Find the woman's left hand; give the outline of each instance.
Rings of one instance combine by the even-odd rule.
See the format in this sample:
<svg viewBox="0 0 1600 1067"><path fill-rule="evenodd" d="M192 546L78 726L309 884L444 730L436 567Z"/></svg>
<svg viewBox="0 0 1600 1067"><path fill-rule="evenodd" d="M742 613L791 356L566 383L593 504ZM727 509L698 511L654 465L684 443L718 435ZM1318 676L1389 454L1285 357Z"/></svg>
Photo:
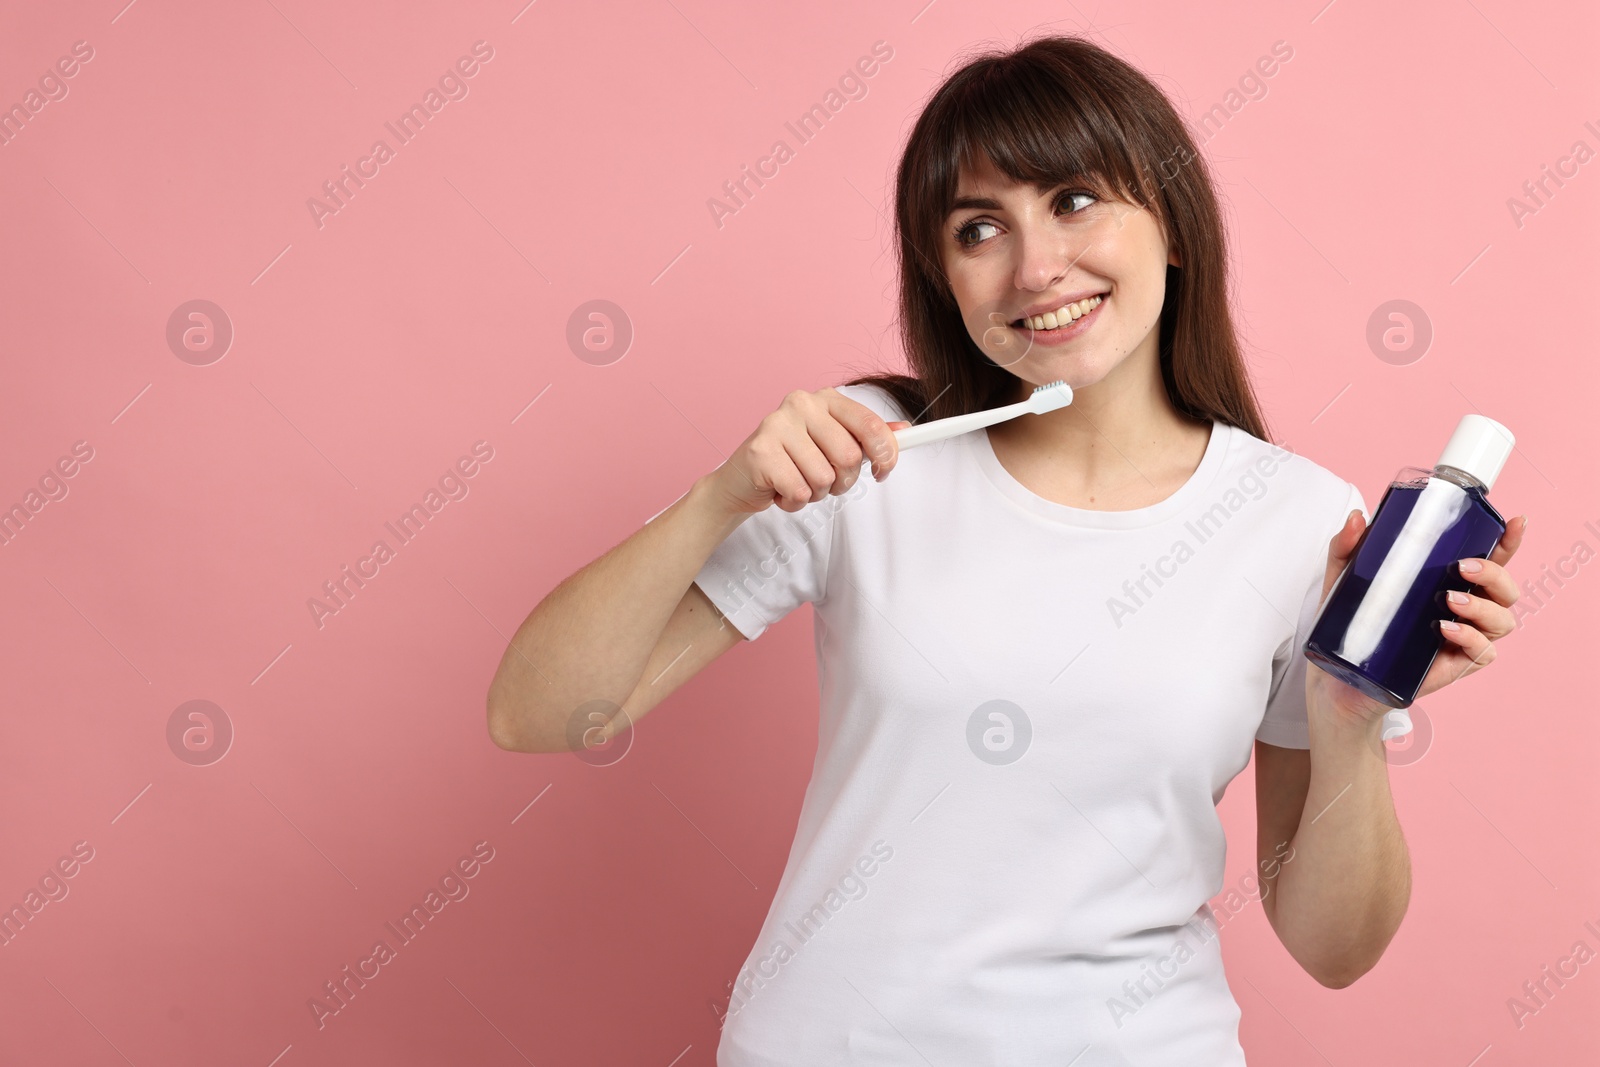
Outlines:
<svg viewBox="0 0 1600 1067"><path fill-rule="evenodd" d="M1445 641L1416 695L1418 699L1492 663L1497 656L1493 643L1516 629L1516 620L1510 609L1521 593L1504 566L1520 547L1527 524L1526 515L1512 520L1487 560L1479 560L1480 568L1475 574L1464 567L1460 574L1476 587L1464 603L1450 602L1450 610L1461 619L1456 630L1440 624ZM1391 709L1337 679L1313 663L1307 665L1307 703L1334 710L1341 717L1368 724ZM1329 592L1346 565L1367 524L1360 511L1352 511L1344 528L1331 539L1322 598L1325 602Z"/></svg>

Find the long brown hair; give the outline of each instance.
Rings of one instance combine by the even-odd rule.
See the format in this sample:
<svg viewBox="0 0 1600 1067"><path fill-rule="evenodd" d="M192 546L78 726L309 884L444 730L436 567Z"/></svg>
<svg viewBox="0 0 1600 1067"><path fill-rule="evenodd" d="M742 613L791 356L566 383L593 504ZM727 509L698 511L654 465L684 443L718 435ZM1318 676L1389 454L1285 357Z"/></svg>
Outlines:
<svg viewBox="0 0 1600 1067"><path fill-rule="evenodd" d="M1019 378L993 361L972 341L942 267L941 231L956 196L960 174L985 157L1006 177L1047 189L1069 180L1146 208L1162 226L1183 267L1168 266L1159 330L1160 365L1166 390L1176 410L1192 417L1217 420L1269 440L1240 352L1229 306L1225 235L1210 173L1187 129L1165 95L1140 71L1084 38L1050 35L1008 51L990 49L967 62L938 88L918 119L901 156L896 181L895 224L898 241L900 334L913 374L873 373L843 384L875 384L888 392L912 420L922 422L994 407L1014 397Z"/></svg>

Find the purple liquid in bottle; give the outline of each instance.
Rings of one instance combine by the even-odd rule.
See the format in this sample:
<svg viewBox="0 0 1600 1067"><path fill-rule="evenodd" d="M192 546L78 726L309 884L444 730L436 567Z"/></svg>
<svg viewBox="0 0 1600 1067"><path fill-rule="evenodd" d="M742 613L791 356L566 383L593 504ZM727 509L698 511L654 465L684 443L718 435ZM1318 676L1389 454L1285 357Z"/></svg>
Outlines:
<svg viewBox="0 0 1600 1067"><path fill-rule="evenodd" d="M1503 426L1479 415L1465 416L1435 469L1405 468L1387 490L1344 571L1320 609L1303 654L1334 676L1390 708L1409 707L1445 640L1437 622L1455 617L1446 599L1447 590L1471 591L1472 584L1460 574L1457 562L1465 558L1487 558L1505 531L1506 522L1485 495L1511 450L1514 439Z"/></svg>

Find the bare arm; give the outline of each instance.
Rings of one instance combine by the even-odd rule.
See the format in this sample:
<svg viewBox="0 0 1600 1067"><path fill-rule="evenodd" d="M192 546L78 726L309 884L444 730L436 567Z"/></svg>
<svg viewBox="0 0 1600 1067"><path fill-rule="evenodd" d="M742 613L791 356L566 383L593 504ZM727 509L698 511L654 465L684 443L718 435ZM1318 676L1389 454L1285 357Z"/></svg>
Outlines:
<svg viewBox="0 0 1600 1067"><path fill-rule="evenodd" d="M751 513L732 513L705 477L680 500L617 546L561 582L528 616L508 645L489 689L487 704L489 733L499 748L525 752L568 752L567 724L581 705L603 699L621 706L627 715L607 729L608 734L636 720L743 636L721 618L693 580L716 547Z"/></svg>
<svg viewBox="0 0 1600 1067"><path fill-rule="evenodd" d="M1312 749L1284 749L1257 741L1257 853L1266 889L1262 901L1268 920L1291 955L1318 982L1333 989L1346 987L1375 965L1396 932L1408 906L1411 886L1409 855L1394 809L1380 735L1382 718L1373 727L1347 725L1314 706L1310 710Z"/></svg>
<svg viewBox="0 0 1600 1067"><path fill-rule="evenodd" d="M621 706L598 735L580 742L591 745L626 728L743 636L721 618L693 580L717 547L748 517L772 505L791 512L852 487L868 455L879 481L893 468L899 450L888 423L867 407L828 388L812 393L793 391L721 467L697 480L688 493L626 540L563 581L535 607L509 643L488 692L488 731L499 748L527 752L570 751L568 724L582 708L585 724L596 700Z"/></svg>

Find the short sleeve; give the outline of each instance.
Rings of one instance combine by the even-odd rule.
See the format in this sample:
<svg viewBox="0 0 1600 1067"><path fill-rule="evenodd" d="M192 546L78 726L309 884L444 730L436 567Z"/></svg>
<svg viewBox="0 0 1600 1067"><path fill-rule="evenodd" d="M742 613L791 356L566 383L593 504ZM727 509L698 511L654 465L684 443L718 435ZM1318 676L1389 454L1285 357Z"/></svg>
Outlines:
<svg viewBox="0 0 1600 1067"><path fill-rule="evenodd" d="M1255 736L1257 740L1282 748L1310 749L1308 713L1305 698L1306 672L1309 665L1303 651L1320 608L1326 572L1327 544L1341 527L1351 510L1358 509L1370 520L1362 493L1353 484L1347 483L1348 498L1318 543L1321 547L1310 562L1309 582L1304 587L1299 601L1294 633L1276 652L1273 659L1272 682L1263 721Z"/></svg>
<svg viewBox="0 0 1600 1067"><path fill-rule="evenodd" d="M791 513L774 504L746 519L715 548L694 580L721 613L750 641L804 603L820 603L826 595L829 563L839 511L877 484L864 475L844 494L827 496ZM863 404L888 421L906 419L897 402L882 387L865 383L836 387L840 393Z"/></svg>
<svg viewBox="0 0 1600 1067"><path fill-rule="evenodd" d="M825 594L835 521L841 497L828 496L791 513L773 505L743 521L714 550L694 580L715 606L750 641L803 603L820 601Z"/></svg>

